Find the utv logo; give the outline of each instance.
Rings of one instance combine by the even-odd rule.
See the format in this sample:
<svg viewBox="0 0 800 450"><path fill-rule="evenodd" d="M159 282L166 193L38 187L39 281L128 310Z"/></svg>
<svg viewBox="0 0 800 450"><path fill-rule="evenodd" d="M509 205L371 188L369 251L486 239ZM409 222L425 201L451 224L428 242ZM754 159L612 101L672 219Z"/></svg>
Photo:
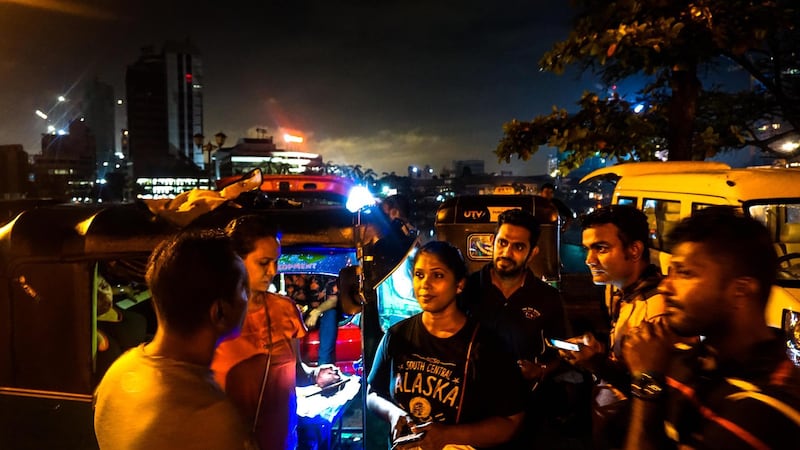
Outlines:
<svg viewBox="0 0 800 450"><path fill-rule="evenodd" d="M486 216L487 212L482 210L468 210L463 212L463 214L466 219L475 220L479 220Z"/></svg>

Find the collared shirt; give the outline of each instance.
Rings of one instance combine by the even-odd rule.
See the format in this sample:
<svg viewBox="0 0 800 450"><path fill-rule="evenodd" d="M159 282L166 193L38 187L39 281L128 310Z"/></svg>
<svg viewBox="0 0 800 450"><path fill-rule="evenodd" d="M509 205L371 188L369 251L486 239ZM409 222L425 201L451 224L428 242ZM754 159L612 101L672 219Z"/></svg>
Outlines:
<svg viewBox="0 0 800 450"><path fill-rule="evenodd" d="M566 338L566 320L562 301L558 290L537 278L530 270L526 270L524 282L509 298L505 298L501 290L492 283L491 274L491 262L468 277L462 300L467 314L476 319L485 327L499 335L517 359L523 359L531 361L542 360L546 349L543 338ZM545 361L555 357L555 353L544 356Z"/></svg>
<svg viewBox="0 0 800 450"><path fill-rule="evenodd" d="M663 277L655 265L650 264L635 282L621 290L609 286L607 290L607 305L611 318L611 331L609 337L609 357L616 360L621 358L622 351L621 346L623 338L631 329L638 326L643 322L654 322L663 316L666 308L664 297L657 292L657 287Z"/></svg>

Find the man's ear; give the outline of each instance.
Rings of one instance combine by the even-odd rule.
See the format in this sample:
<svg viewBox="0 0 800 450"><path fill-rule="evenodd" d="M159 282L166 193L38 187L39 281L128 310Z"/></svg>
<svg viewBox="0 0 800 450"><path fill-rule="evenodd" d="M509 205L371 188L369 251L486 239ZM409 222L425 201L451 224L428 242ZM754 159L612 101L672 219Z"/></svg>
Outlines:
<svg viewBox="0 0 800 450"><path fill-rule="evenodd" d="M528 259L527 257L526 263L528 263L538 254L540 250L538 246L534 246L529 254Z"/></svg>
<svg viewBox="0 0 800 450"><path fill-rule="evenodd" d="M229 312L226 302L220 299L213 302L209 311L210 320L213 325L219 330L225 330L227 325L226 322L227 316Z"/></svg>
<svg viewBox="0 0 800 450"><path fill-rule="evenodd" d="M643 242L637 240L631 243L628 247L628 252L630 256L633 261L638 261L642 259L644 252L645 247Z"/></svg>
<svg viewBox="0 0 800 450"><path fill-rule="evenodd" d="M755 278L743 276L741 277L734 278L733 283L734 287L733 292L736 297L739 298L743 297L747 299L750 299L759 295L759 284Z"/></svg>

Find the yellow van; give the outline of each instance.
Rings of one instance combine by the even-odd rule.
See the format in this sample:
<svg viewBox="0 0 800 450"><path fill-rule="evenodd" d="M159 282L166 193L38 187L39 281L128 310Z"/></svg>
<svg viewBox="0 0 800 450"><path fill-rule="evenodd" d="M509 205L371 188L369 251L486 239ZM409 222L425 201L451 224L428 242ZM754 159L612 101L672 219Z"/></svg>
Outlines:
<svg viewBox="0 0 800 450"><path fill-rule="evenodd" d="M650 226L651 261L663 268L667 266L669 255L665 237L678 221L705 207L713 205L728 205L741 208L744 213L762 222L771 232L778 254L780 263L777 283L772 292L766 311L767 325L787 330L791 346L800 352L800 169L777 167L755 167L735 169L726 164L718 162L640 162L622 164L596 170L584 177L580 183L605 178L617 181L610 203L635 205L647 215Z"/></svg>

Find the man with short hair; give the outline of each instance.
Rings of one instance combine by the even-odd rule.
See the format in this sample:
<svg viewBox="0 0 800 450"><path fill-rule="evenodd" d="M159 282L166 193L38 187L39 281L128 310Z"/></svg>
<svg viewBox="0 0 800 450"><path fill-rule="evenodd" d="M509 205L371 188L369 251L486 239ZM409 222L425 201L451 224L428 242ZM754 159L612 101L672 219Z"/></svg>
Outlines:
<svg viewBox="0 0 800 450"><path fill-rule="evenodd" d="M606 285L606 304L611 320L611 326L607 345L588 332L581 336L568 340L581 346L580 351L559 351L563 358L574 365L591 372L595 384L592 394L592 432L595 448L614 448L622 446L628 423L630 374L622 361L622 351L621 344L625 335L633 328L644 322L656 322L661 320L664 309L663 297L658 294L657 287L662 277L657 267L649 262L648 234L649 228L646 215L632 206L622 205L611 205L596 210L585 217L582 223L582 243L587 252L586 261L594 283L600 285Z"/></svg>
<svg viewBox="0 0 800 450"><path fill-rule="evenodd" d="M506 210L499 215L493 242L493 260L480 270L470 275L463 293L462 303L468 314L478 320L480 324L499 335L507 347L512 351L523 376L528 382L533 392L527 402L525 425L521 429L521 435L513 443L511 448L530 448L536 433L541 426L541 418L548 413L544 407L542 397L551 386L539 386L555 368L558 361L555 352L548 350L544 343L545 338L563 338L566 333L566 321L563 305L558 290L539 279L527 266L538 252L537 242L540 234L540 225L531 213L518 209Z"/></svg>
<svg viewBox="0 0 800 450"><path fill-rule="evenodd" d="M623 357L634 375L631 387L633 395L632 416L626 447L630 449L679 448L760 449L797 449L796 437L800 431L800 372L787 357L785 338L766 325L764 311L777 270L777 257L769 232L762 224L728 207L708 207L681 221L668 236L672 250L669 274L659 286L666 300L665 323L643 324L628 336L623 345ZM675 347L676 339L700 334L706 339L691 346Z"/></svg>
<svg viewBox="0 0 800 450"><path fill-rule="evenodd" d="M103 449L245 449L256 447L236 409L213 379L210 366L218 342L241 327L248 301L247 273L229 238L220 232L195 232L180 234L159 244L148 259L146 278L157 314L158 328L153 341L129 350L112 364L96 390L94 425L99 446Z"/></svg>

